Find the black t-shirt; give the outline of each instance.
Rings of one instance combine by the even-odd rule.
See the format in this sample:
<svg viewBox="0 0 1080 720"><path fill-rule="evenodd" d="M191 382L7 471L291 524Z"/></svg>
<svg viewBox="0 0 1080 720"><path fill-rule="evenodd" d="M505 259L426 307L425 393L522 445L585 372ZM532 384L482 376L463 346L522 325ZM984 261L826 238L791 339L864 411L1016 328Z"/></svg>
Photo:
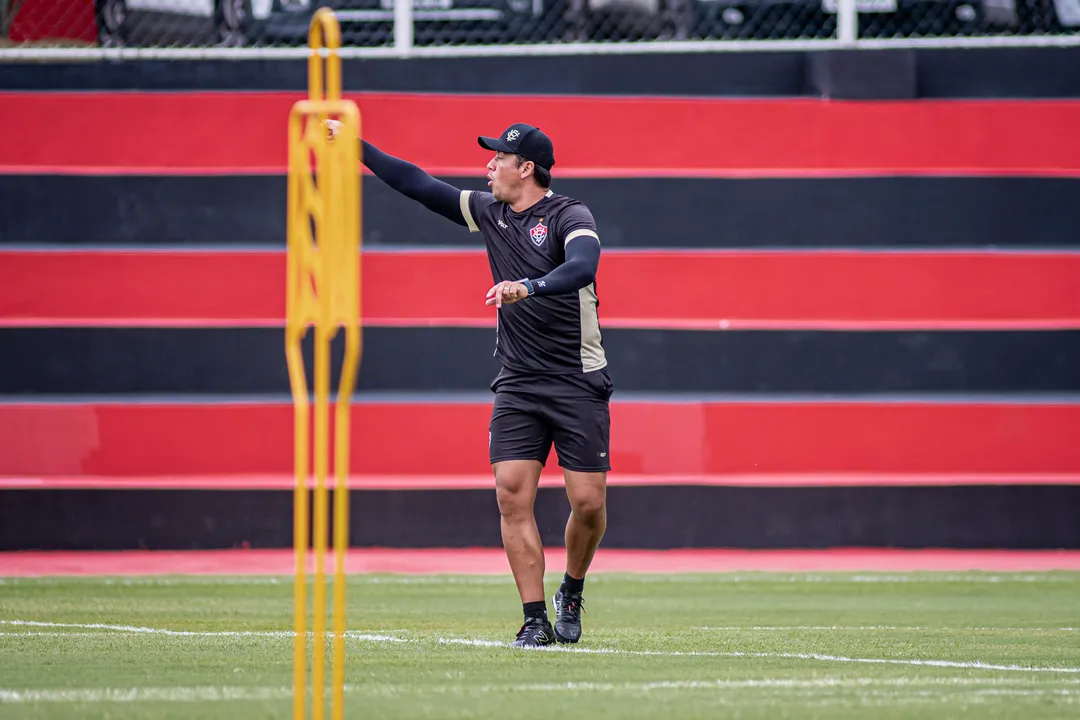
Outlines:
<svg viewBox="0 0 1080 720"><path fill-rule="evenodd" d="M503 306L499 311L495 353L506 370L499 377L524 375L577 376L603 369L607 364L598 321L598 299L595 282L579 291L548 296L534 295L522 301ZM547 274L565 261L565 244L582 235L598 238L592 214L582 202L549 191L542 200L521 213L514 212L509 205L498 201L488 192L462 191L461 208L470 231L483 234L494 283L507 280L535 279Z"/></svg>

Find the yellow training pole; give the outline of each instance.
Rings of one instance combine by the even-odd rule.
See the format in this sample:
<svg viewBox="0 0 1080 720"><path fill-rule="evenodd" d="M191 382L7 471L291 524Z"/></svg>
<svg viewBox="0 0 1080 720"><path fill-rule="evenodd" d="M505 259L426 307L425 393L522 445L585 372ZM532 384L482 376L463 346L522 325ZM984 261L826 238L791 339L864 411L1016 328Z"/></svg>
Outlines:
<svg viewBox="0 0 1080 720"><path fill-rule="evenodd" d="M360 114L354 102L341 100L340 27L332 11L322 7L314 14L309 31L309 98L295 103L289 117L289 162L286 355L294 404L295 466L294 517L295 572L294 577L294 719L306 718L306 564L308 544L308 486L313 454L314 494L312 521L314 559L312 611L313 642L311 712L313 720L324 720L326 701L326 603L325 566L329 529L328 481L330 450L330 346L339 326L344 327L346 348L334 418L334 594L331 716L337 720L344 714L346 604L345 559L349 543L349 413L361 356L359 251L361 245L359 152ZM310 325L314 327L314 438L311 432L307 379L301 351L301 341ZM341 121L342 142L328 142L324 121L332 117ZM322 50L328 51L325 76L321 60Z"/></svg>
<svg viewBox="0 0 1080 720"><path fill-rule="evenodd" d="M338 169L343 182L339 186L344 194L341 205L346 211L340 216L342 237L358 239L356 247L345 246L346 256L337 259L342 274L348 278L339 287L349 290L340 298L346 345L335 416L335 449L334 548L335 552L333 674L333 720L343 720L345 672L346 591L345 580L345 560L349 542L349 493L348 488L351 398L354 390L362 348L361 335L359 246L362 238L360 203L350 201L361 196L361 176L357 169L359 165L359 142L351 139L360 135L360 120L358 113L344 123L342 144L346 150L334 159L344 165Z"/></svg>
<svg viewBox="0 0 1080 720"><path fill-rule="evenodd" d="M305 284L301 283L301 275L313 271L308 251L312 241L305 221L310 213L306 203L310 190L305 184L306 160L301 143L302 116L291 114L289 124L289 144L287 290L286 356L294 407L294 550L295 554L294 587L294 718L301 720L306 715L306 562L308 527L307 481L309 464L309 410L307 386L301 351L301 341L308 324L315 319L314 299Z"/></svg>

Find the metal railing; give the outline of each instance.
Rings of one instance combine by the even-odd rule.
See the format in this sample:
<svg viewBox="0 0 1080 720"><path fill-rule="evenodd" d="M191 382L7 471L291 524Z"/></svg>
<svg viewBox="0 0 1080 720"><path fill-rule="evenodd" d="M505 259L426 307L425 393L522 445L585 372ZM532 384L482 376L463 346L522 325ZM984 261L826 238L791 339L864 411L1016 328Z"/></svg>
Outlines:
<svg viewBox="0 0 1080 720"><path fill-rule="evenodd" d="M1080 0L411 0L125 0L0 0L7 39L0 47L0 58L29 60L113 58L302 58L305 52L307 26L318 7L330 7L341 22L343 37L342 57L384 57L494 55L534 55L882 47L1080 45Z"/></svg>

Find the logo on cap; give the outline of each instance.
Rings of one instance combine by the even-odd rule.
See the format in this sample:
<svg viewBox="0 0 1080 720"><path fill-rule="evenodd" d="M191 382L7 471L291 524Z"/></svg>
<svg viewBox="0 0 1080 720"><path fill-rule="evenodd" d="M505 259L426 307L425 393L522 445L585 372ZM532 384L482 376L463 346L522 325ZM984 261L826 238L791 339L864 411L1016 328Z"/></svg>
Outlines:
<svg viewBox="0 0 1080 720"><path fill-rule="evenodd" d="M536 225L530 231L530 236L535 246L540 247L545 242L548 232L548 228L543 223L543 219L541 218Z"/></svg>
<svg viewBox="0 0 1080 720"><path fill-rule="evenodd" d="M516 123L505 129L501 135L494 137L478 136L478 144L487 150L519 155L535 163L538 167L550 170L555 161L553 149L551 140L539 128L523 123Z"/></svg>

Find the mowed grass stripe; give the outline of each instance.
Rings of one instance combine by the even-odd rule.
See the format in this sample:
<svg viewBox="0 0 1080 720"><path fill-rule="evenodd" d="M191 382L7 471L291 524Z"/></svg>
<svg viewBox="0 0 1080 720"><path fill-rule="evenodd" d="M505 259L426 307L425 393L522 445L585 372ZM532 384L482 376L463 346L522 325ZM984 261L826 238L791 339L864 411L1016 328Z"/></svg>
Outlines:
<svg viewBox="0 0 1080 720"><path fill-rule="evenodd" d="M366 685L345 685L346 693L362 695L394 695L420 693L462 695L513 692L636 692L641 693L682 690L735 690L818 691L832 689L850 689L871 690L886 688L916 689L937 687L964 688L963 693L1075 696L1080 694L1080 688L1033 688L1028 684L991 679L978 680L967 678L885 679L865 678L820 678L809 680L782 678L766 678L757 680L673 681L667 680L644 683L537 683L513 685L482 685L466 686L451 684L419 686L370 683ZM56 690L16 690L0 689L0 703L27 703L187 702L225 700L272 700L292 697L292 687L206 686L187 687L159 687Z"/></svg>
<svg viewBox="0 0 1080 720"><path fill-rule="evenodd" d="M560 652L586 654L640 656L752 658L766 659L775 658L841 663L885 664L985 670L1008 672L1035 672L1080 674L1080 667L1049 667L997 664L980 661L955 661L932 659L877 658L850 657L810 653L635 650L558 645L528 650L540 652ZM0 625L64 627L75 629L91 629L124 633L173 637L260 637L291 638L296 633L287 631L196 631L94 623L53 623L45 621L0 620ZM489 648L509 648L508 642L472 638L421 637L412 638L348 631L345 636L355 641L381 643L436 642L442 644ZM11 633L10 636L17 637L28 633ZM70 633L71 637L89 633ZM329 630L323 637L330 637Z"/></svg>

